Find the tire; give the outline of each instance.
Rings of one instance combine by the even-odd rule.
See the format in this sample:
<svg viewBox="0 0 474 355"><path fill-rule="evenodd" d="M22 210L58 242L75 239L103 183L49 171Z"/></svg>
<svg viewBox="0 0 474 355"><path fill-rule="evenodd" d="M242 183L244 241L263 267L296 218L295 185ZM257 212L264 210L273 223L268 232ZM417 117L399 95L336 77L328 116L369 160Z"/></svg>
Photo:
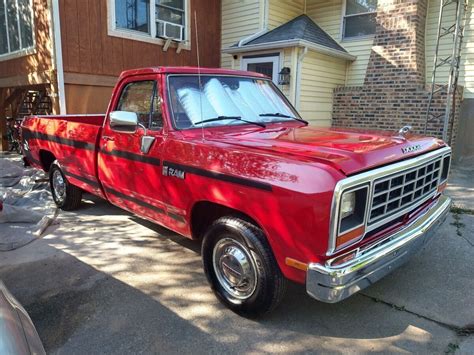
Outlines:
<svg viewBox="0 0 474 355"><path fill-rule="evenodd" d="M202 253L204 272L216 296L230 309L240 315L251 318L259 317L275 309L281 301L285 293L286 287L286 280L282 274L262 230L251 223L235 217L222 217L214 222L205 235L202 245Z"/></svg>
<svg viewBox="0 0 474 355"><path fill-rule="evenodd" d="M49 176L50 186L54 202L55 202L57 206L63 210L68 211L76 209L80 206L82 198L82 190L79 188L69 183L56 160L51 166L49 170Z"/></svg>

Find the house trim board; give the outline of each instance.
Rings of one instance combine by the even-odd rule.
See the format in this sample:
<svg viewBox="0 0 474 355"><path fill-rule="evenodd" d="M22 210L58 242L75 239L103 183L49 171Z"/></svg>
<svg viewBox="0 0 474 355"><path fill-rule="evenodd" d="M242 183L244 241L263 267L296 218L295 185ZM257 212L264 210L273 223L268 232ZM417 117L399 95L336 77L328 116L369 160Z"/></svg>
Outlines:
<svg viewBox="0 0 474 355"><path fill-rule="evenodd" d="M50 20L52 37L51 39L52 43L51 56L52 56L53 70L55 69L57 78L57 88L56 88L59 101L59 112L62 116L67 113L64 79L64 72L61 35L60 17L59 6L59 0L50 0L51 15Z"/></svg>
<svg viewBox="0 0 474 355"><path fill-rule="evenodd" d="M52 75L52 71L45 71L41 72L35 72L23 75L14 76L10 77L0 78L0 88L18 87L36 85L40 85L47 84L51 83Z"/></svg>
<svg viewBox="0 0 474 355"><path fill-rule="evenodd" d="M117 82L118 77L114 76L100 75L85 74L77 73L70 73L66 72L64 75L64 82L67 84L78 85L91 86L114 87Z"/></svg>
<svg viewBox="0 0 474 355"><path fill-rule="evenodd" d="M281 41L277 41L269 43L258 44L252 45L247 45L240 47L230 47L222 50L222 53L235 54L254 51L274 49L280 48L297 47L306 47L317 52L335 57L353 61L357 60L357 56L346 53L323 46L315 44L311 42L304 40L285 40Z"/></svg>

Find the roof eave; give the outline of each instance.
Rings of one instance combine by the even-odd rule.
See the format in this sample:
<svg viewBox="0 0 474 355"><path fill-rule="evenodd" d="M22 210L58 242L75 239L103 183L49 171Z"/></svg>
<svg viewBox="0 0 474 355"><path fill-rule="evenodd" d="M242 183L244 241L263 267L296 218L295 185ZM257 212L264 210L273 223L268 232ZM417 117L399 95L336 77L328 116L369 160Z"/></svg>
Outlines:
<svg viewBox="0 0 474 355"><path fill-rule="evenodd" d="M264 50L271 49L276 49L288 47L306 47L317 52L346 60L353 61L357 59L357 57L346 52L334 49L320 45L304 40L285 40L281 41L277 41L273 42L250 45L245 45L237 47L229 47L222 50L223 53L231 54L235 54L247 52Z"/></svg>

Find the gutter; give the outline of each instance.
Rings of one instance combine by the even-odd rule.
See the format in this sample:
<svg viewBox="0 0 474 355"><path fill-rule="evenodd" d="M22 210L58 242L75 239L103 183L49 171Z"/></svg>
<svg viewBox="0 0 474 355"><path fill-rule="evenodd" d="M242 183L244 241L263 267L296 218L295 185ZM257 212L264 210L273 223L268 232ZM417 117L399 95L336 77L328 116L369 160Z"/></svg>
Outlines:
<svg viewBox="0 0 474 355"><path fill-rule="evenodd" d="M239 48L243 46L247 43L255 39L268 32L268 30L266 29L264 29L257 32L242 39L238 42L238 47L233 47L235 48ZM224 48L223 53L225 50Z"/></svg>
<svg viewBox="0 0 474 355"><path fill-rule="evenodd" d="M240 42L239 41L239 46L226 48L222 50L223 53L234 54L253 51L258 51L262 50L282 48L293 47L301 47L310 49L323 54L351 61L355 61L357 57L349 53L319 45L305 40L301 40L297 39L278 41L266 43L250 45L241 45L241 42L245 42L246 38Z"/></svg>
<svg viewBox="0 0 474 355"><path fill-rule="evenodd" d="M55 66L57 77L57 87L59 102L59 109L61 115L65 115L67 111L66 106L65 90L64 79L64 71L62 50L61 35L59 4L59 0L50 0L51 18L52 19L51 23L53 48L52 53L52 61Z"/></svg>

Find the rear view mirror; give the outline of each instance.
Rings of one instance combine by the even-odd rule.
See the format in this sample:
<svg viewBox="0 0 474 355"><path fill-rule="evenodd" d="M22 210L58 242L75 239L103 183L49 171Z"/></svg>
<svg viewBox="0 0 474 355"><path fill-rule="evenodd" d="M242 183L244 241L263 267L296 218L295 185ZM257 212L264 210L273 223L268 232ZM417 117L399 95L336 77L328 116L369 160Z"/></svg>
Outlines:
<svg viewBox="0 0 474 355"><path fill-rule="evenodd" d="M121 111L114 111L110 113L110 126L115 129L122 131L131 131L131 132L135 131L138 125L138 117L135 112Z"/></svg>

